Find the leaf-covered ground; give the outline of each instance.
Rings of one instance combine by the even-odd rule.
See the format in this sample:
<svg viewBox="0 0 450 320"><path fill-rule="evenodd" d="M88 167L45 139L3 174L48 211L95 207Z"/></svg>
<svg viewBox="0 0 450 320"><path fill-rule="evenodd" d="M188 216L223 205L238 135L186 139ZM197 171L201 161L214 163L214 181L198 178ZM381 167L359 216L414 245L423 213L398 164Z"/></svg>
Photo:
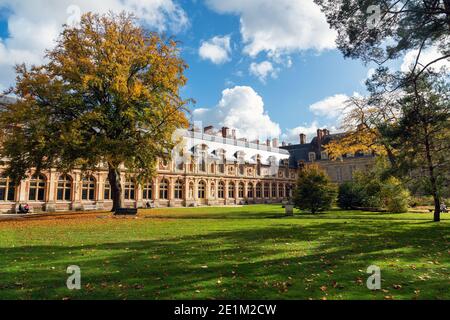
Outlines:
<svg viewBox="0 0 450 320"><path fill-rule="evenodd" d="M139 218L113 218L107 213L95 213L21 219L12 221L0 221L0 299L425 299L450 299L450 215L444 215L442 223L433 223L431 214L387 214L340 211L332 211L318 216L304 215L285 217L280 206L261 205L238 208L159 209L139 212ZM81 267L82 290L70 291L66 288L67 268L70 264ZM367 269L371 264L381 267L382 290L371 291L366 288Z"/></svg>

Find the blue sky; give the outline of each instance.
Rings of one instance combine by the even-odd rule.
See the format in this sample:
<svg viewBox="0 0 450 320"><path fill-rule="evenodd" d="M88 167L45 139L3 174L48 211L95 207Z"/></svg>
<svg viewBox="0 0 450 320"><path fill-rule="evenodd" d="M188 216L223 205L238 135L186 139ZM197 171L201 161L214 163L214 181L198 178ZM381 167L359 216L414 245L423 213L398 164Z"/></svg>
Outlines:
<svg viewBox="0 0 450 320"><path fill-rule="evenodd" d="M51 46L51 41L59 32L60 25L77 14L89 11L103 12L108 9L115 11L124 10L135 11L147 27L172 35L180 41L181 54L190 67L187 72L188 84L182 91L183 97L196 99L194 119L219 126L224 125L237 128L241 136L248 135L251 139L280 136L284 140L296 142L299 132L306 132L311 138L317 127L337 128L341 108L345 98L356 93L365 94L364 85L370 66L364 66L360 61L344 59L339 51L333 47L334 33L330 30L319 10L311 0L230 0L226 1L212 0L101 0L102 5L95 5L86 0L72 1L38 0L32 2L24 0L0 0L0 87L6 88L14 82L11 68L14 62L41 63L43 48Z"/></svg>

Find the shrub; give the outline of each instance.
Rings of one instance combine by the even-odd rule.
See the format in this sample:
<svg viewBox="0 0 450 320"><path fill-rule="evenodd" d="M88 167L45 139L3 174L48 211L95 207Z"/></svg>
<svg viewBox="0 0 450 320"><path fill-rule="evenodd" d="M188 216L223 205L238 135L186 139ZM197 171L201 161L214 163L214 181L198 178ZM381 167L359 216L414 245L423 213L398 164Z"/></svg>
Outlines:
<svg viewBox="0 0 450 320"><path fill-rule="evenodd" d="M403 213L408 211L408 205L410 198L410 194L408 190L403 187L401 183L397 178L392 177L387 179L382 189L382 194L385 206L388 211L394 213Z"/></svg>
<svg viewBox="0 0 450 320"><path fill-rule="evenodd" d="M339 186L339 189L337 202L339 207L343 209L351 209L357 207L363 206L364 197L365 197L363 189L359 185L354 182L345 182Z"/></svg>
<svg viewBox="0 0 450 320"><path fill-rule="evenodd" d="M313 214L330 209L336 197L336 188L330 181L329 177L325 173L315 165L311 165L302 170L299 175L294 196L294 203L295 207L301 210L309 211Z"/></svg>

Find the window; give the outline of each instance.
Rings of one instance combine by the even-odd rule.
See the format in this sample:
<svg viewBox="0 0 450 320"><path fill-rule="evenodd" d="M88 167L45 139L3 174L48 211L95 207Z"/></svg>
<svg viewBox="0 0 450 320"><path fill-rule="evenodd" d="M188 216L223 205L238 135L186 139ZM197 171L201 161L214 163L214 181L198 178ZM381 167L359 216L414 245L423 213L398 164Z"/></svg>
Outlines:
<svg viewBox="0 0 450 320"><path fill-rule="evenodd" d="M321 159L323 160L327 160L328 159L328 155L327 152L323 151L321 153Z"/></svg>
<svg viewBox="0 0 450 320"><path fill-rule="evenodd" d="M215 166L216 165L212 164L210 166L210 173L214 174L215 170Z"/></svg>
<svg viewBox="0 0 450 320"><path fill-rule="evenodd" d="M264 198L269 198L270 196L270 185L268 184L264 184Z"/></svg>
<svg viewBox="0 0 450 320"><path fill-rule="evenodd" d="M336 169L336 173L337 181L341 182L343 178L342 175L342 169L343 168L339 167Z"/></svg>
<svg viewBox="0 0 450 320"><path fill-rule="evenodd" d="M202 172L206 172L206 154L204 153L202 153L200 157L199 166L199 170Z"/></svg>
<svg viewBox="0 0 450 320"><path fill-rule="evenodd" d="M277 196L277 191L276 184L272 184L272 198L276 198Z"/></svg>
<svg viewBox="0 0 450 320"><path fill-rule="evenodd" d="M279 189L278 187L279 193L279 198L284 198L284 186L281 184L279 184Z"/></svg>
<svg viewBox="0 0 450 320"><path fill-rule="evenodd" d="M241 183L240 182L238 190L238 194L239 198L244 198L244 185L245 184Z"/></svg>
<svg viewBox="0 0 450 320"><path fill-rule="evenodd" d="M261 161L259 160L257 161L256 172L258 176L261 176Z"/></svg>
<svg viewBox="0 0 450 320"><path fill-rule="evenodd" d="M177 199L182 199L183 197L183 185L182 181L178 180L177 180L175 184L174 194L174 198Z"/></svg>
<svg viewBox="0 0 450 320"><path fill-rule="evenodd" d="M228 188L228 197L231 198L235 198L235 184L233 183L229 183Z"/></svg>
<svg viewBox="0 0 450 320"><path fill-rule="evenodd" d="M205 193L206 189L206 183L204 181L200 181L198 185L198 198L201 199L205 199L206 195Z"/></svg>
<svg viewBox="0 0 450 320"><path fill-rule="evenodd" d="M153 191L152 182L148 182L143 185L143 200L152 200L153 195Z"/></svg>
<svg viewBox="0 0 450 320"><path fill-rule="evenodd" d="M239 164L239 173L241 176L244 175L244 171L245 167L244 164Z"/></svg>
<svg viewBox="0 0 450 320"><path fill-rule="evenodd" d="M176 167L178 171L184 171L184 163L182 159L180 159L177 164Z"/></svg>
<svg viewBox="0 0 450 320"><path fill-rule="evenodd" d="M251 183L248 184L247 193L247 198L253 198L254 196L253 184Z"/></svg>
<svg viewBox="0 0 450 320"><path fill-rule="evenodd" d="M15 186L13 182L8 178L10 177L5 177L0 175L0 201L15 201Z"/></svg>
<svg viewBox="0 0 450 320"><path fill-rule="evenodd" d="M314 152L310 152L308 158L309 156L309 161L312 162L314 162L316 159L316 154Z"/></svg>
<svg viewBox="0 0 450 320"><path fill-rule="evenodd" d="M125 197L124 195L125 200L135 200L135 184L133 180L131 179L127 179L125 183L125 189L124 187Z"/></svg>
<svg viewBox="0 0 450 320"><path fill-rule="evenodd" d="M262 186L259 182L256 186L256 198L262 198Z"/></svg>
<svg viewBox="0 0 450 320"><path fill-rule="evenodd" d="M220 199L224 199L225 190L225 186L223 182L219 182L218 189L218 198Z"/></svg>
<svg viewBox="0 0 450 320"><path fill-rule="evenodd" d="M72 179L67 175L63 175L58 178L57 196L57 200L60 201L71 201L72 187Z"/></svg>
<svg viewBox="0 0 450 320"><path fill-rule="evenodd" d="M111 186L109 180L110 179L106 179L104 187L104 200L112 200Z"/></svg>
<svg viewBox="0 0 450 320"><path fill-rule="evenodd" d="M30 181L29 200L32 201L44 201L45 199L46 179L43 175L38 175L40 176L33 176Z"/></svg>
<svg viewBox="0 0 450 320"><path fill-rule="evenodd" d="M87 176L89 177L84 177L82 180L82 200L91 201L95 200L95 187L96 185L95 178L91 176Z"/></svg>
<svg viewBox="0 0 450 320"><path fill-rule="evenodd" d="M224 174L225 172L225 166L226 158L223 156L221 160L221 163L219 163L219 173Z"/></svg>
<svg viewBox="0 0 450 320"><path fill-rule="evenodd" d="M169 199L168 198L168 191L169 185L168 181L164 179L165 180L162 180L159 187L160 195L160 199L165 200Z"/></svg>

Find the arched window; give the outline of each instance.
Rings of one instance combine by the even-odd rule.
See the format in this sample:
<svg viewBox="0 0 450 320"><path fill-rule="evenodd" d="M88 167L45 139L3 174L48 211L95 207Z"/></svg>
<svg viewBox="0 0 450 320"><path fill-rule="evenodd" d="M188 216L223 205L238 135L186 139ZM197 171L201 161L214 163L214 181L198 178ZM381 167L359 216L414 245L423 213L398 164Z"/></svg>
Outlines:
<svg viewBox="0 0 450 320"><path fill-rule="evenodd" d="M152 200L153 192L152 182L146 182L143 186L143 200Z"/></svg>
<svg viewBox="0 0 450 320"><path fill-rule="evenodd" d="M218 197L219 199L223 199L225 198L224 194L225 196L225 184L223 182L219 182L218 189Z"/></svg>
<svg viewBox="0 0 450 320"><path fill-rule="evenodd" d="M283 184L279 184L279 189L278 187L279 191L279 198L284 198L284 188Z"/></svg>
<svg viewBox="0 0 450 320"><path fill-rule="evenodd" d="M264 198L269 198L270 196L270 186L267 182L265 185L264 183Z"/></svg>
<svg viewBox="0 0 450 320"><path fill-rule="evenodd" d="M215 172L215 165L213 162L210 166L210 173L214 174Z"/></svg>
<svg viewBox="0 0 450 320"><path fill-rule="evenodd" d="M14 183L7 177L0 175L0 201L15 201L15 188L16 190Z"/></svg>
<svg viewBox="0 0 450 320"><path fill-rule="evenodd" d="M277 196L277 186L276 184L272 184L272 198L276 198Z"/></svg>
<svg viewBox="0 0 450 320"><path fill-rule="evenodd" d="M163 180L162 180L159 187L160 199L165 200L169 199L168 198L169 182L165 179Z"/></svg>
<svg viewBox="0 0 450 320"><path fill-rule="evenodd" d="M258 199L262 198L262 185L259 183L257 183L256 188L256 198L260 198Z"/></svg>
<svg viewBox="0 0 450 320"><path fill-rule="evenodd" d="M174 198L180 200L178 199L183 199L183 184L181 180L177 180L175 184L174 193Z"/></svg>
<svg viewBox="0 0 450 320"><path fill-rule="evenodd" d="M87 177L83 177L82 182L82 200L91 201L95 200L95 193L96 181L94 177L93 176L89 176Z"/></svg>
<svg viewBox="0 0 450 320"><path fill-rule="evenodd" d="M228 189L228 197L232 199L235 198L235 185L232 181L230 184L229 182Z"/></svg>
<svg viewBox="0 0 450 320"><path fill-rule="evenodd" d="M135 200L135 184L133 180L129 178L128 178L125 183L124 194L125 192L124 196L125 200Z"/></svg>
<svg viewBox="0 0 450 320"><path fill-rule="evenodd" d="M71 201L72 189L72 179L67 175L61 175L58 180L57 195L57 200L60 201Z"/></svg>
<svg viewBox="0 0 450 320"><path fill-rule="evenodd" d="M104 200L112 200L111 186L109 180L110 179L106 179L104 186Z"/></svg>
<svg viewBox="0 0 450 320"><path fill-rule="evenodd" d="M249 183L247 189L247 198L254 198L253 184L251 183Z"/></svg>
<svg viewBox="0 0 450 320"><path fill-rule="evenodd" d="M46 187L46 180L45 176L41 175L37 175L39 176L33 176L30 181L29 198L30 201L44 201L45 199Z"/></svg>
<svg viewBox="0 0 450 320"><path fill-rule="evenodd" d="M206 193L205 195L206 187L206 183L204 181L200 181L198 185L198 198L201 199L205 199Z"/></svg>
<svg viewBox="0 0 450 320"><path fill-rule="evenodd" d="M244 198L244 184L242 183L240 183L238 189L238 197L240 198Z"/></svg>

